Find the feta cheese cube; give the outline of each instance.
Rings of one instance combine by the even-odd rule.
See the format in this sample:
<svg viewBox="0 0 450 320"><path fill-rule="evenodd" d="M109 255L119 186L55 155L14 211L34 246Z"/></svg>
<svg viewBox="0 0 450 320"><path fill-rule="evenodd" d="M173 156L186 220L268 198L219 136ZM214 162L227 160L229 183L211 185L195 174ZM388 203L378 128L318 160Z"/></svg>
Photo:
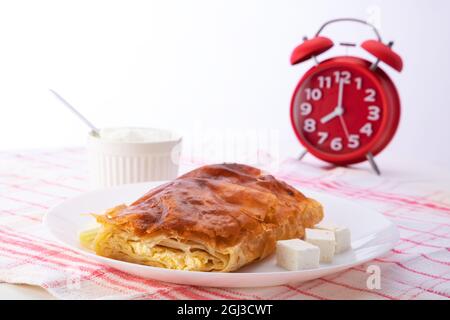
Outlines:
<svg viewBox="0 0 450 320"><path fill-rule="evenodd" d="M334 232L336 244L335 253L341 253L347 250L351 247L351 235L350 230L346 227L337 226L337 225L330 223L321 223L315 226L315 228L322 230L326 230Z"/></svg>
<svg viewBox="0 0 450 320"><path fill-rule="evenodd" d="M315 229L311 229L307 228L305 231L305 241L319 247L320 251L320 262L328 263L332 261L335 251L335 247L336 243L334 233L331 231Z"/></svg>
<svg viewBox="0 0 450 320"><path fill-rule="evenodd" d="M288 270L294 271L299 270L316 268L320 266L319 265L320 251L318 247L306 242L299 239L293 239L289 240L285 240L277 241L276 250L276 260L278 265Z"/></svg>

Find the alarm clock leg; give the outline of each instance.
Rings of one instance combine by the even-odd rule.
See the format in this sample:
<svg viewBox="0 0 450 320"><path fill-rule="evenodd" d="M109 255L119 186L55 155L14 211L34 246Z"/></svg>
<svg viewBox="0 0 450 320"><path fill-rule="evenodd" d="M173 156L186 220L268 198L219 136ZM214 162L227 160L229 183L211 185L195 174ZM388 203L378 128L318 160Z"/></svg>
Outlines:
<svg viewBox="0 0 450 320"><path fill-rule="evenodd" d="M377 175L381 175L381 173L378 166L377 165L375 161L372 153L370 152L366 154L366 157L372 168L376 173Z"/></svg>
<svg viewBox="0 0 450 320"><path fill-rule="evenodd" d="M300 155L298 158L299 162L300 161L305 157L308 152L307 150L304 150Z"/></svg>

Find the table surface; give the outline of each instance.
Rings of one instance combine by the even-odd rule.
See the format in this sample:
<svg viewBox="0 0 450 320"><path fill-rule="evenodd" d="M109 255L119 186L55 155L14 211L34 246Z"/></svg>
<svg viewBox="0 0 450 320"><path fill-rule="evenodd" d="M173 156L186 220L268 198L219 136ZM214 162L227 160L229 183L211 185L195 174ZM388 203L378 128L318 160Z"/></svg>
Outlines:
<svg viewBox="0 0 450 320"><path fill-rule="evenodd" d="M447 184L450 180L450 171L445 168L441 168L433 166L423 166L409 162L400 161L392 162L383 163L384 172L393 176L415 178L419 180L425 177L429 180L434 179L440 183L444 183ZM0 283L0 299L54 299L54 297L42 288L34 286L22 284L18 284ZM423 169L416 169L421 168Z"/></svg>

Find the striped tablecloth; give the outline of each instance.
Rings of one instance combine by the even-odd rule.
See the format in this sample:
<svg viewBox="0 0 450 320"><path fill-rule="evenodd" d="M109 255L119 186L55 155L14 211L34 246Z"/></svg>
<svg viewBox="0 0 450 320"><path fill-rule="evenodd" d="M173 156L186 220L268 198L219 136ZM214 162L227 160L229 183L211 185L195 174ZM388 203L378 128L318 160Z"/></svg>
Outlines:
<svg viewBox="0 0 450 320"><path fill-rule="evenodd" d="M33 284L43 287L56 297L66 299L446 299L450 298L450 188L423 179L378 177L367 171L339 168L325 170L291 160L284 161L275 176L297 186L310 188L348 198L374 208L381 212L398 226L402 240L386 255L367 264L352 268L340 273L300 284L273 287L237 289L196 287L172 284L143 279L102 265L54 242L40 223L46 210L64 200L77 195L87 190L84 149L64 149L51 151L7 152L0 153L0 282ZM366 282L369 275L366 271L368 264L377 264L381 269L381 290L372 290L367 288Z"/></svg>

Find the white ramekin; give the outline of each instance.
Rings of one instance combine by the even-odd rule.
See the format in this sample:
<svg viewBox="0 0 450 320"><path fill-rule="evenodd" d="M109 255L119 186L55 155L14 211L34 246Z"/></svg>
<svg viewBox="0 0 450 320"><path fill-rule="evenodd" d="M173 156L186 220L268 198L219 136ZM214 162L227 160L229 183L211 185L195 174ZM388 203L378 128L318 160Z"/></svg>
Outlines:
<svg viewBox="0 0 450 320"><path fill-rule="evenodd" d="M148 130L152 135L158 137L147 142L143 141L137 142L127 142L107 140L97 136L91 132L88 137L87 147L88 153L89 173L91 186L95 188L102 187L107 187L124 184L161 180L170 180L176 178L178 174L178 170L182 139L178 134L165 130L149 128L137 128L140 130ZM107 128L110 130L115 128Z"/></svg>

